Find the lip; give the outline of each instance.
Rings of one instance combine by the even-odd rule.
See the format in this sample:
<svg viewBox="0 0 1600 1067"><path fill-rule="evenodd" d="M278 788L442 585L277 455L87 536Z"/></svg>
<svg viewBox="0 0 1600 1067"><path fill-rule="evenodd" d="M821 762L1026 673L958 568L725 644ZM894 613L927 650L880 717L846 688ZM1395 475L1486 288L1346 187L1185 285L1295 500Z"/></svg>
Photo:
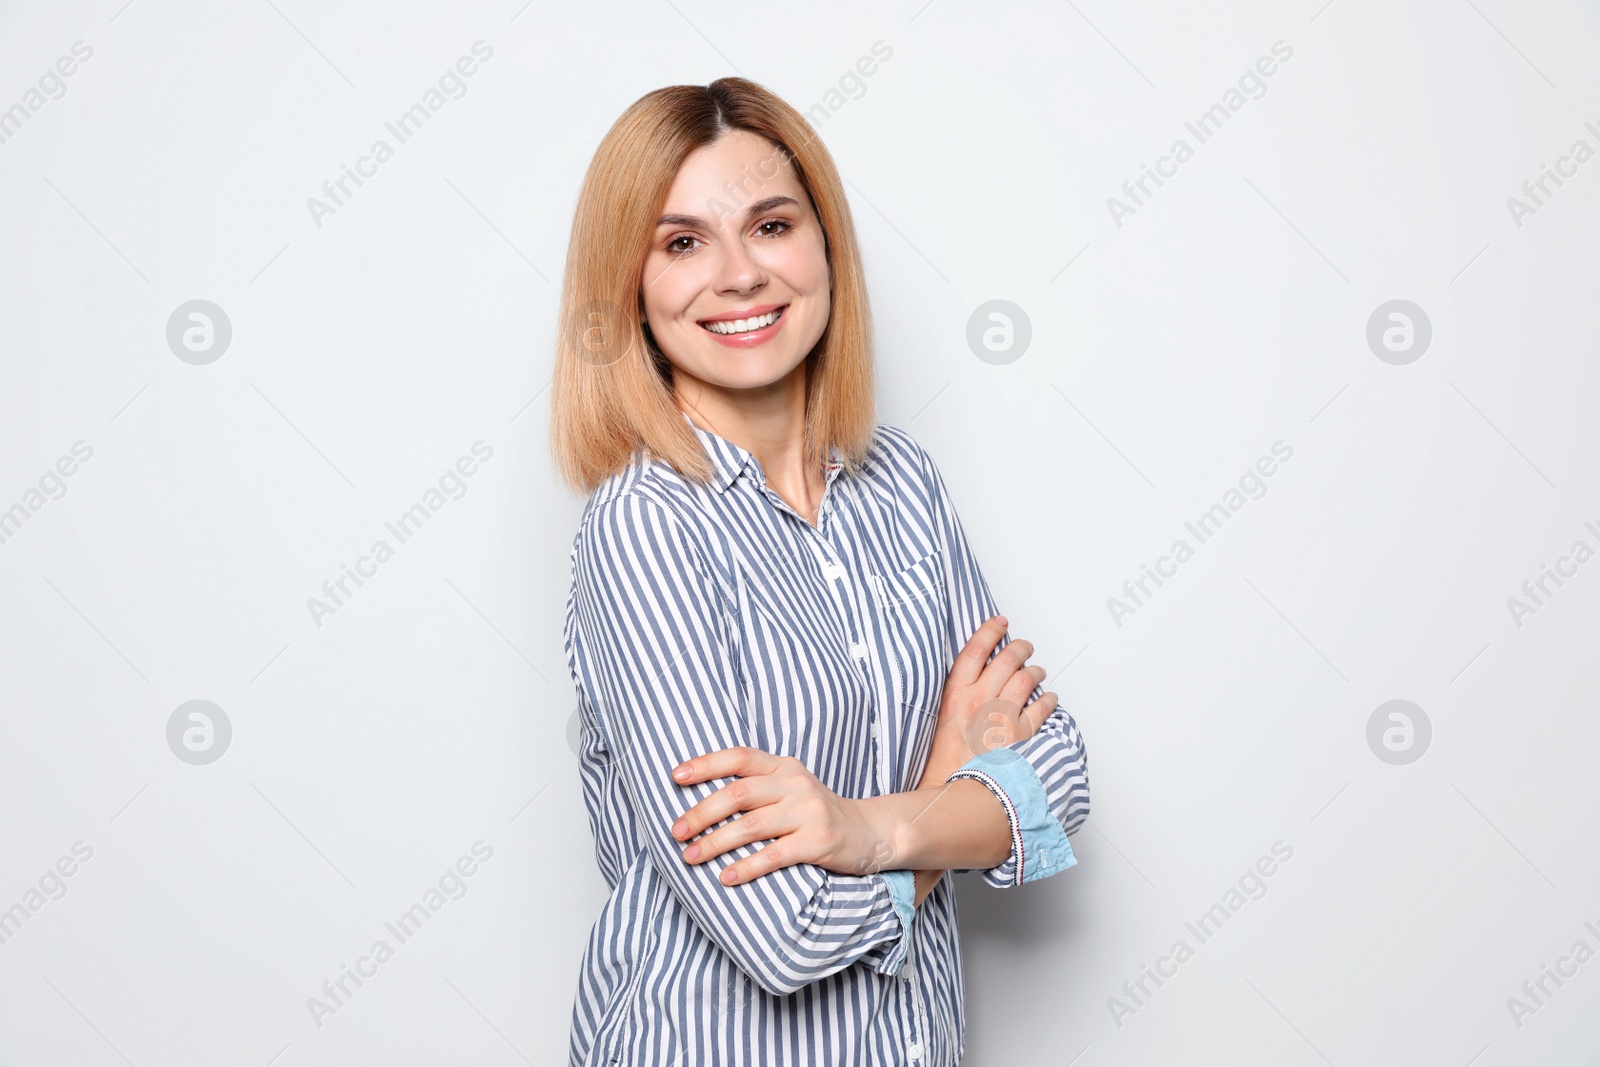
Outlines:
<svg viewBox="0 0 1600 1067"><path fill-rule="evenodd" d="M787 320L786 310L773 323L759 330L733 335L726 335L707 330L703 331L713 340L727 347L748 348L763 344L775 337ZM779 309L786 309L788 304L770 304L728 313L697 321L701 323L729 321L760 316Z"/></svg>
<svg viewBox="0 0 1600 1067"><path fill-rule="evenodd" d="M709 322L724 322L760 316L788 305L786 304L769 304L754 306L744 309L736 309L731 311L696 321L702 324Z"/></svg>

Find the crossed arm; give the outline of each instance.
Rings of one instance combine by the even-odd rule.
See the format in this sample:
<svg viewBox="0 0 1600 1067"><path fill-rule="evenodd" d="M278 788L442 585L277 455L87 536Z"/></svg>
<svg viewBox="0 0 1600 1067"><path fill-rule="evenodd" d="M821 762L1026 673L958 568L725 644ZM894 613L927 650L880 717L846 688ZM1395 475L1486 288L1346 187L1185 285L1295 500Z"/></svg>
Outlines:
<svg viewBox="0 0 1600 1067"><path fill-rule="evenodd" d="M720 876L725 885L750 880L797 862L809 862L843 874L906 868L915 872L913 906L918 906L947 869L988 869L1002 865L1013 849L1012 819L989 787L972 779L946 780L982 750L1032 736L1058 703L1054 692L1030 701L1029 693L1044 675L1042 667L1023 667L1033 647L1029 641L1012 641L990 660L989 655L1007 628L1004 616L987 619L957 655L944 688L932 749L918 789L861 799L839 798L798 761L746 746L727 748L685 761L674 770L673 778L682 785L734 776L736 780L694 804L671 828L674 839L693 842L681 853L685 862L702 863L742 844L776 838L757 853L725 866ZM709 827L719 828L695 841Z"/></svg>

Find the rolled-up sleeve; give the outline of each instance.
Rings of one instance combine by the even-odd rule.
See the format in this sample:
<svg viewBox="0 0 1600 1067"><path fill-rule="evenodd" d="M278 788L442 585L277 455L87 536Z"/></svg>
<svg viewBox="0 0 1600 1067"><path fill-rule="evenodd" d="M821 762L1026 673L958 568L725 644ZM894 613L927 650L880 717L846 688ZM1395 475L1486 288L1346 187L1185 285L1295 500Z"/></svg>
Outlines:
<svg viewBox="0 0 1600 1067"><path fill-rule="evenodd" d="M845 876L808 863L796 864L730 887L718 881L722 869L761 850L764 840L738 846L706 862L687 863L670 827L690 807L737 778L730 776L682 786L670 777L676 765L713 751L751 743L740 663L734 638L735 604L688 529L664 503L635 490L593 504L574 542L574 663L581 698L591 701L618 766L645 850L693 921L763 990L783 997L859 961L881 974L896 975L907 957L914 888L909 870Z"/></svg>
<svg viewBox="0 0 1600 1067"><path fill-rule="evenodd" d="M975 779L991 790L1004 808L1011 828L1012 849L1002 864L979 870L986 883L1001 889L1048 877L1077 863L1067 838L1079 828L1090 812L1086 750L1076 722L1063 705L1058 705L1032 737L976 755L946 780ZM936 534L946 560L949 583L949 639L952 658L984 621L999 612L967 540L959 518L950 502L942 476L932 458L918 446L933 505ZM1044 693L1042 683L1035 686L1030 699L1039 699ZM998 644L1001 649L1013 639L1008 632Z"/></svg>

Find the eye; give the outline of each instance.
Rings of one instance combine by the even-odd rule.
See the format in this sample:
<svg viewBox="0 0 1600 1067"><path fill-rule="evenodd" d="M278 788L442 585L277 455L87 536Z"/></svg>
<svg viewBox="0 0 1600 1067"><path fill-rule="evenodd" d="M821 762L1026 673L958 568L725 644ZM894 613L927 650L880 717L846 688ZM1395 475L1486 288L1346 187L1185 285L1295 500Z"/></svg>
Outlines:
<svg viewBox="0 0 1600 1067"><path fill-rule="evenodd" d="M787 220L776 218L772 218L757 225L757 232L765 231L768 226L775 226L783 228L775 232L762 233L762 236L773 237L780 236L794 227Z"/></svg>
<svg viewBox="0 0 1600 1067"><path fill-rule="evenodd" d="M687 233L670 239L665 246L666 251L677 256L686 255L695 249L680 247L679 243L687 241L699 244L698 239Z"/></svg>

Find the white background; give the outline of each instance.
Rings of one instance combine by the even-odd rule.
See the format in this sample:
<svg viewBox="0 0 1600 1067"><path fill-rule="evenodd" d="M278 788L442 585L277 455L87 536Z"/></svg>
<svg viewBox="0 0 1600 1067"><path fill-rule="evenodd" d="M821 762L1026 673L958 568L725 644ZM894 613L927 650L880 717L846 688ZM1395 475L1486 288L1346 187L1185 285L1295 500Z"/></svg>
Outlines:
<svg viewBox="0 0 1600 1067"><path fill-rule="evenodd" d="M1600 19L1592 6L1483 0L1181 3L715 5L684 0L609 5L116 1L0 8L0 108L12 107L81 39L94 53L0 148L0 505L29 511L0 549L0 909L18 903L78 840L94 853L0 948L0 1064L563 1064L580 951L603 901L568 732L575 699L560 641L579 500L557 483L546 443L554 316L572 206L592 150L618 113L649 89L743 73L807 112L880 40L894 53L816 121L849 186L879 330L880 421L908 428L938 460L997 598L1079 720L1089 750L1093 810L1069 872L1003 893L961 879L971 1064L1588 1065L1600 1058L1600 961L1591 960L1518 1020L1506 1002L1600 925L1594 795L1600 563L1589 561L1518 625L1506 602L1600 523L1594 352L1600 162L1590 161L1518 224L1506 201L1582 139L1600 150ZM306 1003L480 839L494 851L466 887L319 1028ZM480 439L494 456L320 627L306 605ZM494 56L320 226L306 205L480 39ZM1294 456L1134 614L1116 621L1107 605L1279 440ZM223 759L193 767L167 747L168 718L194 698L223 707L234 732ZM1025 309L1033 342L1014 363L982 362L965 342L968 315L993 298ZM1369 716L1389 699L1415 701L1433 726L1423 759L1390 766L1366 742ZM168 316L194 298L222 307L234 338L216 362L191 366L167 346ZM1395 298L1425 310L1433 340L1419 360L1393 366L1367 346L1368 316ZM1206 144L1184 130L1280 40L1293 54ZM1205 945L1185 930L1280 840L1294 853ZM1195 156L1118 226L1106 202L1181 137ZM1195 955L1136 1008L1122 988L1184 938ZM94 452L35 513L26 494L80 440Z"/></svg>

